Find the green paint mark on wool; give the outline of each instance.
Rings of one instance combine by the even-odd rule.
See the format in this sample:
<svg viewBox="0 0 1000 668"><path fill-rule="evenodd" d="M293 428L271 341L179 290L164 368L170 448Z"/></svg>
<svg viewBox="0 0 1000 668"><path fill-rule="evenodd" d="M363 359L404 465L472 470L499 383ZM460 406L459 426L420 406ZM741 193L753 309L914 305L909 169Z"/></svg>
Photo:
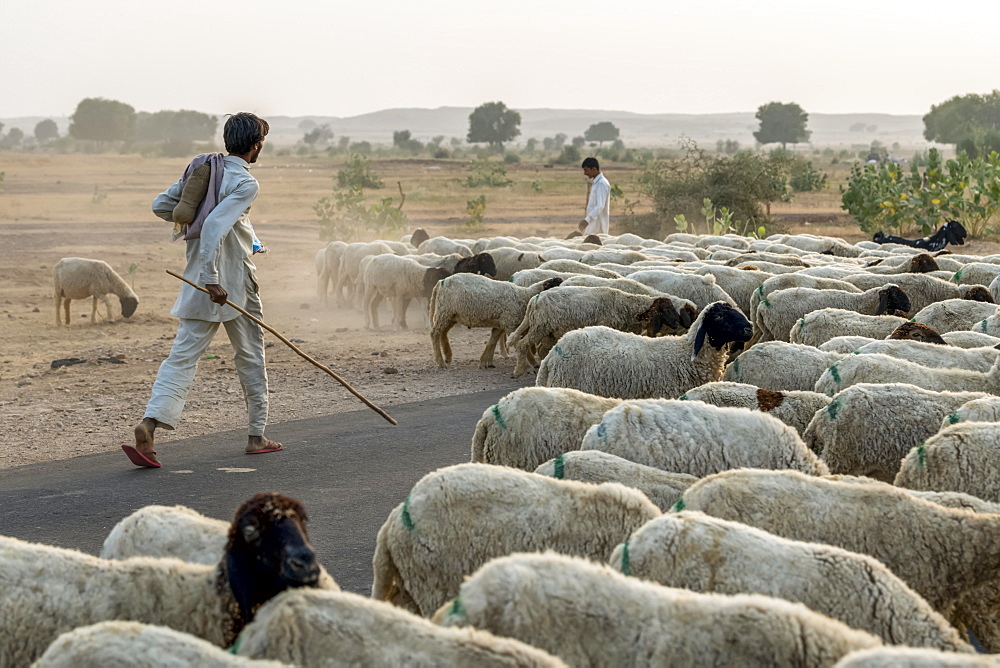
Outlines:
<svg viewBox="0 0 1000 668"><path fill-rule="evenodd" d="M225 651L230 654L237 655L242 641L242 631L237 637L234 643L231 647Z"/></svg>
<svg viewBox="0 0 1000 668"><path fill-rule="evenodd" d="M833 400L827 407L827 412L830 419L832 420L836 419L838 413L841 407L841 399L838 398Z"/></svg>
<svg viewBox="0 0 1000 668"><path fill-rule="evenodd" d="M495 420L499 427L503 430L507 429L506 425L500 413L498 404L494 404L491 408L491 411Z"/></svg>
<svg viewBox="0 0 1000 668"><path fill-rule="evenodd" d="M606 439L606 433L607 431L606 426L603 422L598 425L596 432L597 436L603 440Z"/></svg>
<svg viewBox="0 0 1000 668"><path fill-rule="evenodd" d="M462 604L460 597L456 597L453 601L452 605L448 612L448 617L459 616L464 617L466 613Z"/></svg>
<svg viewBox="0 0 1000 668"><path fill-rule="evenodd" d="M949 424L955 424L961 421L961 416L957 413L950 413L947 417Z"/></svg>
<svg viewBox="0 0 1000 668"><path fill-rule="evenodd" d="M508 280L508 282L513 282L513 276L511 276Z"/></svg>
<svg viewBox="0 0 1000 668"><path fill-rule="evenodd" d="M680 512L682 511L687 507L682 496L675 504L671 507L669 512Z"/></svg>
<svg viewBox="0 0 1000 668"><path fill-rule="evenodd" d="M565 463L564 459L564 455L559 455L554 461L554 477L558 479L564 479L564 467Z"/></svg>
<svg viewBox="0 0 1000 668"><path fill-rule="evenodd" d="M834 381L838 384L841 382L841 378L837 369L837 364L835 364L828 369Z"/></svg>
<svg viewBox="0 0 1000 668"><path fill-rule="evenodd" d="M952 279L955 283L959 283L962 277L964 270L964 268L959 270L953 275Z"/></svg>
<svg viewBox="0 0 1000 668"><path fill-rule="evenodd" d="M771 303L767 297L765 297L761 300L760 305L770 308L772 304Z"/></svg>
<svg viewBox="0 0 1000 668"><path fill-rule="evenodd" d="M988 333L987 330L987 323L986 319L985 319L978 323L980 327L982 333Z"/></svg>
<svg viewBox="0 0 1000 668"><path fill-rule="evenodd" d="M629 543L627 540L623 545L621 565L621 572L625 575L630 575L630 566Z"/></svg>
<svg viewBox="0 0 1000 668"><path fill-rule="evenodd" d="M732 366L734 374L739 374L740 364L740 362L738 358L737 359L733 361Z"/></svg>
<svg viewBox="0 0 1000 668"><path fill-rule="evenodd" d="M408 496L404 502L401 516L401 520L404 526L407 530L412 532L415 528L415 526L410 515L409 511L410 497Z"/></svg>
<svg viewBox="0 0 1000 668"><path fill-rule="evenodd" d="M805 326L805 322L804 318L800 318L799 323L798 322L800 329L800 333L804 332Z"/></svg>
<svg viewBox="0 0 1000 668"><path fill-rule="evenodd" d="M678 400L688 400L688 397L686 392L678 397Z"/></svg>
<svg viewBox="0 0 1000 668"><path fill-rule="evenodd" d="M565 358L565 354L562 348L557 344L553 346L552 351L561 358Z"/></svg>
<svg viewBox="0 0 1000 668"><path fill-rule="evenodd" d="M926 467L926 452L925 445L921 444L917 449L918 466L922 468Z"/></svg>

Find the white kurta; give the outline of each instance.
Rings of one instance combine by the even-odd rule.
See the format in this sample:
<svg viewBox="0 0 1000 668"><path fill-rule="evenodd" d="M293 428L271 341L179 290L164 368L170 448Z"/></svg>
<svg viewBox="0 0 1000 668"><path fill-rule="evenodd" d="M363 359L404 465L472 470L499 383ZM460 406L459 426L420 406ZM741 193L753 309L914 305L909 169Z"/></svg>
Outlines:
<svg viewBox="0 0 1000 668"><path fill-rule="evenodd" d="M587 225L583 231L583 235L596 234L608 234L610 218L610 184L602 173L598 173L590 182L588 203L585 218Z"/></svg>

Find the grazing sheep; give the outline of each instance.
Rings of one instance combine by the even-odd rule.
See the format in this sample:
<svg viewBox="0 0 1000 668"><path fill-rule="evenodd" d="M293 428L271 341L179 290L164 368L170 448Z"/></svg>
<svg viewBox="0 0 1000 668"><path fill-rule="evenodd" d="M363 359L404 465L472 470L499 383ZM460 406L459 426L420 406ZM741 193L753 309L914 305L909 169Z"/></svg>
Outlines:
<svg viewBox="0 0 1000 668"><path fill-rule="evenodd" d="M892 283L858 293L827 289L805 288L789 288L773 292L760 302L754 318L754 336L749 345L772 340L788 341L791 327L811 312L827 308L834 308L878 316L898 310L908 312L911 304L905 293Z"/></svg>
<svg viewBox="0 0 1000 668"><path fill-rule="evenodd" d="M596 276L606 278L620 278L621 275L615 272L591 266L574 260L559 259L547 261L536 267L540 269L577 274Z"/></svg>
<svg viewBox="0 0 1000 668"><path fill-rule="evenodd" d="M417 482L404 502L393 509L379 531L373 561L372 599L385 600L428 617L447 601L457 595L461 581L490 559L516 552L549 549L604 561L615 546L648 520L662 514L640 491L614 483L596 485L566 480L558 480L518 470L482 464L462 464L433 471Z"/></svg>
<svg viewBox="0 0 1000 668"><path fill-rule="evenodd" d="M742 408L719 407L695 401L659 400L637 400L623 403L605 413L600 422L589 429L583 439L581 450L599 450L666 471L701 476L739 467L799 470L812 475L829 475L827 467L806 445L793 428L766 414Z"/></svg>
<svg viewBox="0 0 1000 668"><path fill-rule="evenodd" d="M563 287L601 287L614 288L630 294L635 294L656 297L669 297L674 304L678 306L678 310L690 304L689 312L696 316L697 310L693 302L675 296L660 292L646 285L628 278L608 279L591 276L576 275L563 280Z"/></svg>
<svg viewBox="0 0 1000 668"><path fill-rule="evenodd" d="M874 558L832 546L786 539L743 524L724 520L697 512L671 513L648 522L613 551L609 565L625 574L664 585L704 593L729 594L760 594L803 604L811 610L877 636L888 644L916 646L959 652L974 652L947 620L905 583Z"/></svg>
<svg viewBox="0 0 1000 668"><path fill-rule="evenodd" d="M541 363L536 380L537 386L572 387L591 394L629 399L656 397L675 398L692 388L721 378L731 343L748 340L752 332L749 322L739 310L725 302L717 302L702 311L685 335L654 338L643 337L602 327L589 327L571 332L562 337Z"/></svg>
<svg viewBox="0 0 1000 668"><path fill-rule="evenodd" d="M92 297L91 323L97 323L98 299L103 301L107 315L106 320L111 323L114 319L108 294L115 294L119 299L123 318L128 318L134 313L138 305L137 296L128 285L105 261L71 257L59 260L53 268L54 294L57 327L61 325L59 312L64 311L66 325L70 325L70 305L72 300Z"/></svg>
<svg viewBox="0 0 1000 668"><path fill-rule="evenodd" d="M687 489L675 508L701 511L713 516L753 526L788 539L829 544L877 558L946 617L956 600L968 591L1000 576L1000 545L994 539L1000 517L944 507L885 484L860 484L833 481L792 471L742 470L727 471L702 479Z"/></svg>
<svg viewBox="0 0 1000 668"><path fill-rule="evenodd" d="M1000 307L993 303L960 299L949 299L931 304L914 315L913 320L931 327L940 333L965 330L970 330L976 323L996 314Z"/></svg>
<svg viewBox="0 0 1000 668"><path fill-rule="evenodd" d="M756 270L741 269L723 266L706 266L696 270L695 274L710 274L714 276L719 287L734 300L737 307L749 317L751 316L751 309L752 295L767 281L778 276L767 272Z"/></svg>
<svg viewBox="0 0 1000 668"><path fill-rule="evenodd" d="M223 556L216 567L171 559L137 558L122 561L104 560L79 552L0 536L0 638L0 666L30 665L61 632L107 620L127 620L161 625L192 634L225 648L232 644L245 624L252 620L256 607L286 588L317 586L320 572L316 556L308 542L305 511L297 501L275 494L258 494L238 508Z"/></svg>
<svg viewBox="0 0 1000 668"><path fill-rule="evenodd" d="M947 344L952 346L964 348L971 348L1000 345L1000 338L979 332L967 331L953 331L941 334Z"/></svg>
<svg viewBox="0 0 1000 668"><path fill-rule="evenodd" d="M890 340L876 341L863 345L854 352L859 355L870 354L880 354L905 360L928 367L964 369L986 373L1000 356L1000 350L990 347L967 349L947 346L941 338L941 343L928 343L910 340Z"/></svg>
<svg viewBox="0 0 1000 668"><path fill-rule="evenodd" d="M682 473L673 473L627 460L621 457L596 450L568 451L536 468L535 473L559 479L576 480L589 483L617 482L641 491L656 505L663 511L668 511L680 497L685 489L697 481L697 477Z"/></svg>
<svg viewBox="0 0 1000 668"><path fill-rule="evenodd" d="M985 668L997 668L1000 664L1000 658L987 655L972 656L924 648L888 647L854 651L848 654L835 664L834 668Z"/></svg>
<svg viewBox="0 0 1000 668"><path fill-rule="evenodd" d="M698 315L689 302L679 309L669 297L655 297L626 293L611 287L561 287L558 291L540 294L528 302L522 322L514 332L511 342L517 351L517 361L513 375L518 378L537 363L533 350L537 350L539 358L546 355L564 333L586 327L600 325L623 331L645 329L648 336L655 336L664 328L671 332L687 330Z"/></svg>
<svg viewBox="0 0 1000 668"><path fill-rule="evenodd" d="M475 254L471 257L459 259L455 264L454 273L468 273L497 278L498 272L494 258L490 253L484 252Z"/></svg>
<svg viewBox="0 0 1000 668"><path fill-rule="evenodd" d="M434 619L445 626L470 626L517 639L554 654L573 666L677 666L726 665L746 667L797 666L826 667L851 651L880 645L878 638L790 602L757 595L724 596L670 588L622 575L603 565L563 555L550 553L515 555L491 561L466 580L452 604L439 610Z"/></svg>
<svg viewBox="0 0 1000 668"><path fill-rule="evenodd" d="M772 341L756 345L742 353L726 367L725 372L721 380L755 385L759 388L776 391L813 391L817 381L832 364L844 358L846 354L822 351L812 346L776 341Z"/></svg>
<svg viewBox="0 0 1000 668"><path fill-rule="evenodd" d="M804 433L806 427L816 411L826 407L832 401L828 396L810 391L777 391L762 389L750 384L719 381L708 383L692 389L681 395L680 399L698 401L722 407L736 407L762 411L792 427L800 434Z"/></svg>
<svg viewBox="0 0 1000 668"><path fill-rule="evenodd" d="M629 274L629 278L653 288L663 293L674 295L694 302L699 312L711 304L721 301L736 307L736 301L717 284L715 276L679 273L657 269L640 271Z"/></svg>
<svg viewBox="0 0 1000 668"><path fill-rule="evenodd" d="M621 400L597 396L566 388L527 387L513 391L485 411L476 426L471 445L471 461L508 466L530 471L552 458L567 452L579 449L584 435L591 426L598 423L605 412L619 404Z"/></svg>
<svg viewBox="0 0 1000 668"><path fill-rule="evenodd" d="M963 422L948 426L908 452L903 459L894 482L896 486L919 490L963 492L990 502L1000 502L1000 486L997 482L1000 469L998 438L1000 434L1000 422Z"/></svg>
<svg viewBox="0 0 1000 668"><path fill-rule="evenodd" d="M753 320L758 309L760 302L773 292L794 287L800 287L837 290L845 292L862 293L860 289L847 282L835 279L812 276L796 272L771 277L764 281L751 295L749 303L749 310L745 311L749 319Z"/></svg>
<svg viewBox="0 0 1000 668"><path fill-rule="evenodd" d="M891 335L897 328L909 321L904 317L893 315L868 315L836 308L824 308L807 314L792 326L789 335L790 341L806 345L819 346L834 338L844 336L863 336L875 339L884 339Z"/></svg>
<svg viewBox="0 0 1000 668"><path fill-rule="evenodd" d="M1000 356L986 372L981 372L950 368L934 368L886 355L874 354L850 355L832 365L817 381L815 391L825 393L831 396L853 385L861 383L906 383L936 391L974 391L1000 395Z"/></svg>
<svg viewBox="0 0 1000 668"><path fill-rule="evenodd" d="M821 456L833 473L861 475L891 483L899 468L901 459L913 448L938 431L943 419L969 401L987 396L976 392L937 392L902 383L880 384L861 383L852 386L835 395L827 408L816 413L803 434L805 442Z"/></svg>
<svg viewBox="0 0 1000 668"><path fill-rule="evenodd" d="M462 666L492 668L566 668L564 663L543 651L516 640L495 636L485 631L470 629L445 628L392 605L349 593L296 589L277 596L260 608L253 622L246 627L240 638L238 654L244 657L267 658L298 666L404 666L413 667Z"/></svg>
<svg viewBox="0 0 1000 668"><path fill-rule="evenodd" d="M367 259L362 276L362 283L364 287L363 310L366 316L367 326L375 330L379 330L378 306L384 298L392 304L394 328L398 331L407 328L406 313L410 301L423 298L425 288L425 280L428 273L433 271L410 257L385 254L373 256Z"/></svg>
<svg viewBox="0 0 1000 668"><path fill-rule="evenodd" d="M429 302L431 325L430 335L435 362L443 368L452 362L452 352L447 332L457 323L470 327L488 327L492 329L491 336L480 358L479 368L492 368L496 346L499 341L505 347L507 334L514 332L523 319L528 300L546 290L559 286L563 279L551 278L526 287L521 287L511 282L499 281L472 274L456 274L438 282L433 289Z"/></svg>
<svg viewBox="0 0 1000 668"><path fill-rule="evenodd" d="M904 309L915 314L932 303L954 298L965 299L991 303L994 301L986 286L956 285L945 280L924 274L894 274L890 280L902 289L909 298L912 309ZM884 284L887 277L876 274L863 273L848 276L844 280L864 290L869 290Z"/></svg>
<svg viewBox="0 0 1000 668"><path fill-rule="evenodd" d="M265 660L259 661L233 655L226 651L192 635L176 631L165 627L126 621L107 621L61 633L34 664L31 668L69 668L94 667L167 668L193 666L208 668L287 668L288 664Z"/></svg>

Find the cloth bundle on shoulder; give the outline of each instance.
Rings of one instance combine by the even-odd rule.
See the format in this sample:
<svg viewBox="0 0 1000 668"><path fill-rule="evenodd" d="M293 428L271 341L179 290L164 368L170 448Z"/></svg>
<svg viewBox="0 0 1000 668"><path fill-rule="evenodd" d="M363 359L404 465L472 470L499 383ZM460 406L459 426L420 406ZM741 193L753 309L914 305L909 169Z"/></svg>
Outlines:
<svg viewBox="0 0 1000 668"><path fill-rule="evenodd" d="M182 237L187 240L200 238L201 228L206 218L219 202L224 168L223 155L219 153L206 153L197 155L186 168L182 178L184 183L180 200L173 212L174 229L173 236L174 240Z"/></svg>

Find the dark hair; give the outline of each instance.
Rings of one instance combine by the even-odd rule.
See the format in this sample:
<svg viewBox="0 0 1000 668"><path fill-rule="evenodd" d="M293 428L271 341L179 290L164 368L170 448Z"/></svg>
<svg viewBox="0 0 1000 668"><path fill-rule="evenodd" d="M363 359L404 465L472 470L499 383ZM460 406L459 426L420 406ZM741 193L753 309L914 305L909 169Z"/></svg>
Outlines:
<svg viewBox="0 0 1000 668"><path fill-rule="evenodd" d="M598 160L593 157L585 158L582 164L582 168L591 168L600 169Z"/></svg>
<svg viewBox="0 0 1000 668"><path fill-rule="evenodd" d="M251 152L254 146L263 140L269 131L269 123L252 113L246 112L241 112L228 117L224 127L224 141L226 150L232 155L245 155Z"/></svg>

